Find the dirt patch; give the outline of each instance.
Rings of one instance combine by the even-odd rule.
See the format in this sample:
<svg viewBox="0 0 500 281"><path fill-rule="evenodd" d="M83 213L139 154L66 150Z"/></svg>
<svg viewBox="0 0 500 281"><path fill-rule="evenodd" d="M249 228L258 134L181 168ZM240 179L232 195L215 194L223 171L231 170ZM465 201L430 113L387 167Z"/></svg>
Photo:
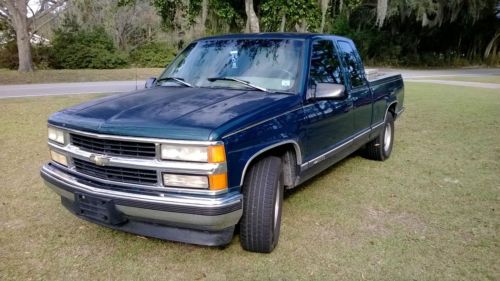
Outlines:
<svg viewBox="0 0 500 281"><path fill-rule="evenodd" d="M15 220L10 220L3 223L2 222L2 226L6 228L7 229L22 229L28 226L28 224L24 221L20 219L13 219Z"/></svg>
<svg viewBox="0 0 500 281"><path fill-rule="evenodd" d="M389 236L397 230L402 228L405 232L413 234L423 235L427 228L426 224L419 218L415 215L406 212L398 213L390 212L389 210L370 208L365 209L365 216L361 228L362 231L367 232L382 236Z"/></svg>

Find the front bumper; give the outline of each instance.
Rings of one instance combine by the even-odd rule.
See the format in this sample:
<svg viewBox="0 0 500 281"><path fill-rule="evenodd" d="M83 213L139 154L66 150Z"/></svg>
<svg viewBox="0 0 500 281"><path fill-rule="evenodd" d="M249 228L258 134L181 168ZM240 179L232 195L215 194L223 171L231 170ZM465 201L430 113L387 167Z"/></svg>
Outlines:
<svg viewBox="0 0 500 281"><path fill-rule="evenodd" d="M139 194L100 188L99 186L73 176L60 170L54 165L49 163L41 168L41 175L47 185L61 196L62 203L66 208L79 217L111 228L146 236L175 241L196 244L214 246L225 245L231 241L234 229L242 214L242 195L238 193L229 193L218 196L204 196L173 194L159 196ZM120 219L108 220L97 220L87 215L81 215L80 198L86 196L109 202L108 206L112 206L113 216Z"/></svg>

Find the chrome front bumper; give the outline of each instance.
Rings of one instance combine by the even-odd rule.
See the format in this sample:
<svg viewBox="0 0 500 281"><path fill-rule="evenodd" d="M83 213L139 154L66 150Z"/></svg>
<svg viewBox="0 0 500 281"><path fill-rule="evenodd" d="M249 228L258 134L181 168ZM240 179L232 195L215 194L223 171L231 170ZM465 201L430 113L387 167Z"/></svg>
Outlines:
<svg viewBox="0 0 500 281"><path fill-rule="evenodd" d="M217 196L208 196L173 194L161 194L164 196L149 195L105 189L84 180L80 179L62 171L51 163L43 166L41 170L41 175L47 186L60 195L64 206L74 213L72 207L76 199L74 194L83 194L112 201L117 211L126 218L127 222L119 225L110 225L99 222L95 222L113 228L152 237L190 243L208 245L220 245L227 244L232 237L232 233L242 214L242 195L238 193L228 193Z"/></svg>

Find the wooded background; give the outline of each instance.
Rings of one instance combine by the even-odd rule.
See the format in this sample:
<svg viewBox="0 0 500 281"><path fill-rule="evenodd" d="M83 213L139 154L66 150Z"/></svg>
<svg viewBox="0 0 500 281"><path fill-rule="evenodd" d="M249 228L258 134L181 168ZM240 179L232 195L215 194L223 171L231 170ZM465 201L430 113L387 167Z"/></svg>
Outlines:
<svg viewBox="0 0 500 281"><path fill-rule="evenodd" d="M493 0L260 0L67 0L0 0L0 67L17 69L24 72L42 68L120 68L129 66L150 67L163 67L184 47L193 39L213 34L248 32L313 32L335 34L351 37L355 41L367 65L390 66L459 66L485 64L496 66L500 65L500 1Z"/></svg>

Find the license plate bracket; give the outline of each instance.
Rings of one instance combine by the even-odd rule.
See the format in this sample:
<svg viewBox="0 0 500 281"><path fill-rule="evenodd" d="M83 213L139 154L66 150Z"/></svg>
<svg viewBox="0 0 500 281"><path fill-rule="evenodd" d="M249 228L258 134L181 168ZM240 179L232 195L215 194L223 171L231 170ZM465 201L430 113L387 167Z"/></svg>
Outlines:
<svg viewBox="0 0 500 281"><path fill-rule="evenodd" d="M122 213L117 210L114 203L112 199L101 198L82 193L75 193L75 202L74 206L76 214L83 217L106 224L117 225L125 223L127 220Z"/></svg>

